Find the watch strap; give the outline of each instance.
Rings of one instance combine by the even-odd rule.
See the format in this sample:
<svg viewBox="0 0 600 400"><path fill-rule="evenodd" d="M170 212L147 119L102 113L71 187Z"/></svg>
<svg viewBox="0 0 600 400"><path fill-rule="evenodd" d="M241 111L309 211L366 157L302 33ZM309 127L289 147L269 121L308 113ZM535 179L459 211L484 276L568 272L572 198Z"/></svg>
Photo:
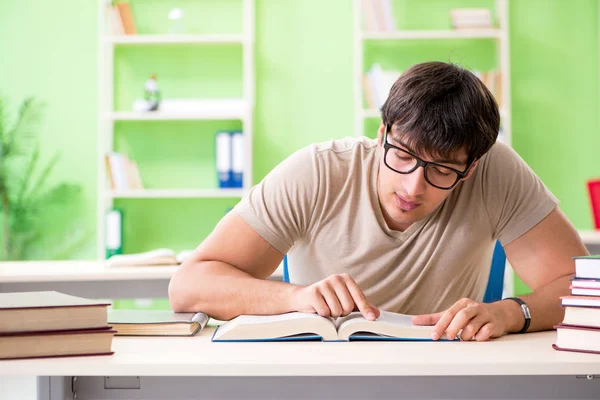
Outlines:
<svg viewBox="0 0 600 400"><path fill-rule="evenodd" d="M516 297L510 297L503 299L506 300L510 300L514 301L518 303L525 319L525 322L523 328L517 333L525 333L528 329L530 325L531 320L531 316L529 308L525 302L521 299Z"/></svg>

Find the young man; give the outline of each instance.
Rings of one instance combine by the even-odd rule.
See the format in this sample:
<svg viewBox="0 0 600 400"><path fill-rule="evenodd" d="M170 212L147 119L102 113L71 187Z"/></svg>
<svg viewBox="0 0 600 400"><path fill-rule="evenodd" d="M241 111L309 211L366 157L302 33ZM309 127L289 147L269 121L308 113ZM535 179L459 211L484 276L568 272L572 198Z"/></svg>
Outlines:
<svg viewBox="0 0 600 400"><path fill-rule="evenodd" d="M571 256L588 254L577 233L557 206L558 201L512 149L497 140L500 122L497 104L485 86L471 73L455 65L433 62L412 66L396 81L382 110L382 121L376 140L351 138L313 145L296 152L270 172L220 223L172 278L168 294L174 311L203 311L219 319L229 319L240 314L273 314L296 311L336 317L358 309L368 319L376 319L380 309L414 315L415 324L433 325L432 338L453 337L460 333L462 340L486 340L507 333L550 329L563 318L559 297L569 293L569 281L575 270ZM518 299L507 299L489 304L481 303L488 280L495 241L501 241L511 265L521 279L533 289L533 293ZM288 253L291 284L266 280L280 263L284 255Z"/></svg>

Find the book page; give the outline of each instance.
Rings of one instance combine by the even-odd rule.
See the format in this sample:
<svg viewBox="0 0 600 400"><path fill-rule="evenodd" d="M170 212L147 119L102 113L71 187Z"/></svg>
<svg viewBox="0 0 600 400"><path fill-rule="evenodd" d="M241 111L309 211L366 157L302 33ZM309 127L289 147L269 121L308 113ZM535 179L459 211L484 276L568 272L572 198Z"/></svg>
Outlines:
<svg viewBox="0 0 600 400"><path fill-rule="evenodd" d="M315 314L295 312L282 314L261 316L257 315L241 315L219 326L215 339L238 340L266 339L273 338L279 338L306 333L312 333L321 336L325 340L336 340L337 334L332 320Z"/></svg>
<svg viewBox="0 0 600 400"><path fill-rule="evenodd" d="M336 326L338 329L338 335L341 340L346 340L353 334L359 332L368 332L384 336L411 339L419 339L430 338L432 326L417 326L412 323L412 316L403 314L381 311L380 317L374 321L370 321L366 319L358 312L353 313L336 321Z"/></svg>

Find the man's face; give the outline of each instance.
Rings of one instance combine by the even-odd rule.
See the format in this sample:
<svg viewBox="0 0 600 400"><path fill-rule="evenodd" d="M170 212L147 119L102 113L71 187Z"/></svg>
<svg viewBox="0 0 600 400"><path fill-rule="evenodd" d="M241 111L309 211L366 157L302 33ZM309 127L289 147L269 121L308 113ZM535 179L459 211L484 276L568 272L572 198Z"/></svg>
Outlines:
<svg viewBox="0 0 600 400"><path fill-rule="evenodd" d="M420 167L408 174L401 174L389 168L384 162L384 150L383 145L385 125L381 124L378 134L378 141L382 155L379 167L378 182L378 193L380 205L386 222L389 228L400 231L404 231L412 224L424 218L437 209L453 190L445 190L434 187L426 181L424 174L424 168ZM468 159L466 151L462 150L451 158L457 161L440 163L446 166L461 171L466 171ZM404 150L414 153L413 149L408 148L395 132L387 134L387 142ZM426 154L416 154L425 161L439 162L440 161ZM464 179L468 179L472 173L477 163L477 160L472 166Z"/></svg>

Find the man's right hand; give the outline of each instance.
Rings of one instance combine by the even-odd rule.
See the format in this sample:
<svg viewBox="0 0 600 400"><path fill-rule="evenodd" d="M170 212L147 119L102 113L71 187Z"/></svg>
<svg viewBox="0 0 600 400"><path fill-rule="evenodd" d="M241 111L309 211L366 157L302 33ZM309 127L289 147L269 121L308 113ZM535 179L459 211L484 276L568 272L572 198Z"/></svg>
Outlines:
<svg viewBox="0 0 600 400"><path fill-rule="evenodd" d="M346 273L342 274L332 275L307 287L295 286L291 293L291 306L293 310L301 312L312 313L316 313L324 317L336 317L345 316L356 310L360 311L365 318L369 320L374 320L379 317L380 313L379 309L368 303L363 293L354 280Z"/></svg>

